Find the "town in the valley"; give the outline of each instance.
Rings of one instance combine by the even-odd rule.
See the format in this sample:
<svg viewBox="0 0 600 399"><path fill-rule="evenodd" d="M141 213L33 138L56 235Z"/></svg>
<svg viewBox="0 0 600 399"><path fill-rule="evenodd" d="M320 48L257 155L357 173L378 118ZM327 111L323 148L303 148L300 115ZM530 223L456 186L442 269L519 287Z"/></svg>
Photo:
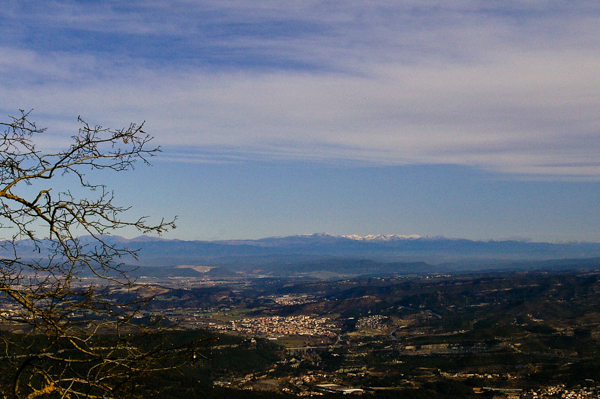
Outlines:
<svg viewBox="0 0 600 399"><path fill-rule="evenodd" d="M137 290L154 299L139 317L159 316L169 320L177 329L200 330L219 339L204 348L207 369L214 387L284 393L300 396L347 394L365 395L390 393L433 392L443 396L445 391L463 397L527 398L598 398L600 392L600 271L589 270L574 272L505 272L499 273L357 278L333 281L313 280L217 278L143 278Z"/></svg>

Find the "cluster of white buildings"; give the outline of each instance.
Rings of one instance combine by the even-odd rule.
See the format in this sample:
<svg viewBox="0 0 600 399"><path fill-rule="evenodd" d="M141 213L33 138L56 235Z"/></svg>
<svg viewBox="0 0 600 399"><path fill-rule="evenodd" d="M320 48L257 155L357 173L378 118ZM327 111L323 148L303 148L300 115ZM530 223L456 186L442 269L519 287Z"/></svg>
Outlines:
<svg viewBox="0 0 600 399"><path fill-rule="evenodd" d="M575 389L566 389L564 385L559 385L557 386L551 386L536 390L529 390L521 394L520 398L525 399L537 399L554 398L577 399L596 399L600 398L600 387L582 387ZM590 381L591 385L593 385L593 381Z"/></svg>
<svg viewBox="0 0 600 399"><path fill-rule="evenodd" d="M230 321L221 327L223 329L233 331L252 336L273 336L296 335L335 336L340 330L338 326L328 317L324 317L302 316L278 316L249 318L245 318L235 321Z"/></svg>

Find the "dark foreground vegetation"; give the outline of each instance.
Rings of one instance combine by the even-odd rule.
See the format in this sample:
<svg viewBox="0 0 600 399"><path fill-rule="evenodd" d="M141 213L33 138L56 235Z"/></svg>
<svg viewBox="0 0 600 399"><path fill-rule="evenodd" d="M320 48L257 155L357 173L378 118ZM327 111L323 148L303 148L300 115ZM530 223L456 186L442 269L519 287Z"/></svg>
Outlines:
<svg viewBox="0 0 600 399"><path fill-rule="evenodd" d="M422 277L366 278L339 281L237 280L188 281L176 288L148 285L147 289L155 295L146 317L166 316L180 327L166 333L172 347L185 347L189 361L185 366L154 373L152 377L136 381L135 395L151 398L278 398L291 395L335 397L352 392L376 398L411 398L528 397L535 392L540 397L597 397L600 374L600 271L589 270L565 272L514 272L462 275L435 275ZM218 337L215 341L202 341L202 346L191 350L184 345L201 337ZM13 341L19 331L7 332Z"/></svg>

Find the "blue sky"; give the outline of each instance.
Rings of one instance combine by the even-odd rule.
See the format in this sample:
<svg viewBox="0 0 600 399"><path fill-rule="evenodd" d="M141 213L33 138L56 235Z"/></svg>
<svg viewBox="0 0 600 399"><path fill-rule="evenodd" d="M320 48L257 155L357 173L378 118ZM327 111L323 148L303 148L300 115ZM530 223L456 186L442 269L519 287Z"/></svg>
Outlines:
<svg viewBox="0 0 600 399"><path fill-rule="evenodd" d="M151 168L138 168L134 174L103 177L123 202L135 205L131 215L179 216L179 228L165 237L187 239L259 238L267 236L326 232L340 234L410 234L487 239L522 238L547 241L600 241L600 113L600 4L596 1L507 0L333 1L258 0L182 1L6 1L0 11L0 115L15 115L18 109L34 109L32 117L49 128L45 148L63 146L76 128L78 114L90 123L119 128L142 120L164 150Z"/></svg>

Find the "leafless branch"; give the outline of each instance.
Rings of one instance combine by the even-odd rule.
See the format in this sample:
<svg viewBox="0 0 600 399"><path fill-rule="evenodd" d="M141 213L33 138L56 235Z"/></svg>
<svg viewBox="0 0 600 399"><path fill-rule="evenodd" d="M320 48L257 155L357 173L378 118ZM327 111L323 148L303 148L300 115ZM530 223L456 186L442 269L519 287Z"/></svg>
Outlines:
<svg viewBox="0 0 600 399"><path fill-rule="evenodd" d="M206 341L191 342L183 346L170 343L159 322L141 325L136 319L146 301L135 296L136 283L129 276L122 262L125 257L137 257L137 251L111 244L105 237L116 230L131 226L144 233L162 233L175 227L175 220L162 220L154 225L145 217L129 220L122 218L129 207L117 205L113 193L104 184L92 183L87 176L95 177L100 172L120 172L130 170L139 162L146 164L161 148L151 146L152 137L143 130L144 124L132 124L122 129L111 129L89 124L79 117L80 129L66 150L46 153L37 148L36 139L47 132L29 119L30 112L20 111L20 115L0 124L3 130L0 134L0 229L9 235L0 244L0 304L8 304L0 313L0 319L16 328L18 333L1 335L1 362L9 372L2 380L10 381L12 397L30 399L43 396L101 398L117 397L131 387L135 378L166 367L173 367L191 359L190 350ZM56 193L55 181L65 175L71 176L78 187ZM115 286L129 291L134 299L128 302L117 301L110 295ZM93 276L98 284L84 284L84 276ZM81 237L82 233L88 236L84 241Z"/></svg>

